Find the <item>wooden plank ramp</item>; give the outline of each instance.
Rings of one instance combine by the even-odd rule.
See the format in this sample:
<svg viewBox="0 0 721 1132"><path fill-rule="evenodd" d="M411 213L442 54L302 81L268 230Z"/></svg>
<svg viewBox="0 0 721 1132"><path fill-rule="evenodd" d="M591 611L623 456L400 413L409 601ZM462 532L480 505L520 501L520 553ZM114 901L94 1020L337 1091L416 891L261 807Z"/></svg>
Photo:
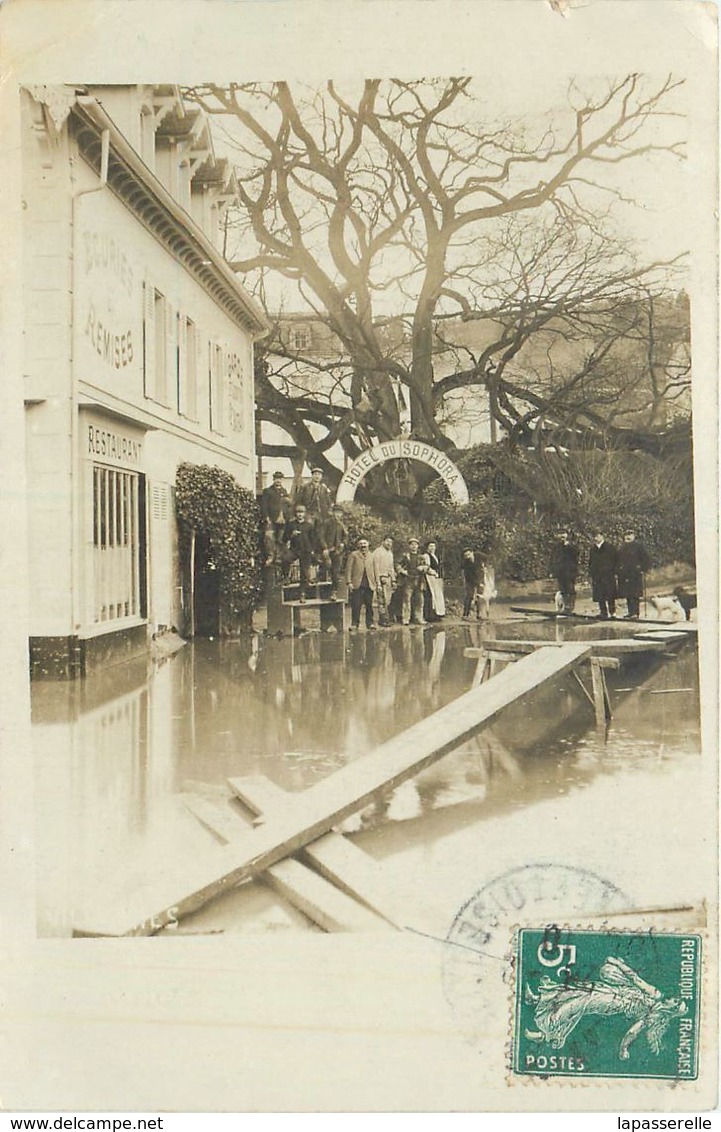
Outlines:
<svg viewBox="0 0 721 1132"><path fill-rule="evenodd" d="M131 897L126 894L114 901L107 917L99 917L94 929L82 926L83 934L128 936L151 935L200 907L230 887L265 870L319 838L340 821L367 805L378 793L396 787L429 766L492 723L504 709L543 684L572 669L591 654L590 645L573 642L561 648L541 648L519 660L485 684L479 685L366 755L351 762L287 802L282 814L271 816L266 824L246 833L234 843L218 850L215 859L188 863L177 876L159 878Z"/></svg>
<svg viewBox="0 0 721 1132"><path fill-rule="evenodd" d="M602 619L598 614L588 613L560 613L555 608L521 607L510 606L511 612L523 614L528 616L541 617L564 621L584 621L599 622L603 625L628 623L633 624L646 624L654 626L681 628L691 626L687 631L696 632L696 623L688 622L683 619L671 620L652 618L638 618L631 622L622 615L607 619Z"/></svg>
<svg viewBox="0 0 721 1132"><path fill-rule="evenodd" d="M340 833L331 831L305 847L301 856L318 870L326 879L383 917L391 925L401 928L398 903L398 894L386 867ZM282 810L292 796L263 775L228 778L228 785L237 798L255 815L262 815L265 819Z"/></svg>
<svg viewBox="0 0 721 1132"><path fill-rule="evenodd" d="M300 862L291 858L279 862L262 873L262 879L300 911L326 932L391 930L390 923ZM233 813L228 806L222 807L198 795L183 795L184 804L223 844L232 844L246 833L247 823L239 812Z"/></svg>
<svg viewBox="0 0 721 1132"><path fill-rule="evenodd" d="M640 638L609 638L601 640L589 640L582 642L589 647L592 656L612 654L638 654L666 651L667 641L654 636ZM567 642L555 641L510 639L492 639L488 638L481 647L468 647L464 649L464 656L470 658L477 657L492 650L520 654L532 653L542 647L557 648L564 648Z"/></svg>

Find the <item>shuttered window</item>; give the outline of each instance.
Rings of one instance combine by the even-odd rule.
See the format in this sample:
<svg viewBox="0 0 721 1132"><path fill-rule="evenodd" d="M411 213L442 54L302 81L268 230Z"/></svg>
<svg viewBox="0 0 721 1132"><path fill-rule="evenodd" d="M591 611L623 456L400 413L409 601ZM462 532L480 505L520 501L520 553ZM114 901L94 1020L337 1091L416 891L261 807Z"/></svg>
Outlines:
<svg viewBox="0 0 721 1132"><path fill-rule="evenodd" d="M144 392L146 397L166 407L173 405L177 396L178 374L178 317L172 305L165 296L150 283L146 283L144 290Z"/></svg>
<svg viewBox="0 0 721 1132"><path fill-rule="evenodd" d="M140 527L139 495L141 483L138 473L121 471L100 465L93 465L93 576L94 622L99 623L140 616L141 612L141 561L142 541Z"/></svg>
<svg viewBox="0 0 721 1132"><path fill-rule="evenodd" d="M222 434L226 432L226 362L225 353L221 345L217 343L210 343L210 352L209 382L210 390L210 424L212 431Z"/></svg>
<svg viewBox="0 0 721 1132"><path fill-rule="evenodd" d="M202 370L202 342L196 325L191 319L180 315L178 322L179 339L178 344L178 412L191 421L198 421L198 375Z"/></svg>

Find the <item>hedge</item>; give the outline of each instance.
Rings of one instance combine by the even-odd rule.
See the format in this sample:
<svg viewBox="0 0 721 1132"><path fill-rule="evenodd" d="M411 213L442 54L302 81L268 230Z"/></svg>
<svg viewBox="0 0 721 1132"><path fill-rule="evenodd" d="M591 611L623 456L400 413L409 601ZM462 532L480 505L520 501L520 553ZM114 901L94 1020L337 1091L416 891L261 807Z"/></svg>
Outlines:
<svg viewBox="0 0 721 1132"><path fill-rule="evenodd" d="M259 545L260 511L254 495L238 484L230 474L215 466L183 464L178 467L176 479L176 508L182 540L187 543L190 532L194 531L207 539L212 556L219 573L221 597L225 622L247 621L258 603L261 587Z"/></svg>

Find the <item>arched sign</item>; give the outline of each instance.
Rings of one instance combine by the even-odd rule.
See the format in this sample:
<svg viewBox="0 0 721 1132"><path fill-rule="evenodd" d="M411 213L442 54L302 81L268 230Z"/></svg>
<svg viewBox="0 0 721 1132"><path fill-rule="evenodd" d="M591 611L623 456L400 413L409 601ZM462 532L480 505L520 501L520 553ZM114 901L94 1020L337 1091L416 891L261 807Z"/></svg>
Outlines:
<svg viewBox="0 0 721 1132"><path fill-rule="evenodd" d="M348 503L353 501L358 485L370 470L390 460L397 459L416 460L429 466L443 479L454 502L459 505L466 505L469 501L468 490L459 468L449 457L439 450L423 442L405 438L400 438L373 446L363 452L346 470L340 482L336 495L336 503Z"/></svg>

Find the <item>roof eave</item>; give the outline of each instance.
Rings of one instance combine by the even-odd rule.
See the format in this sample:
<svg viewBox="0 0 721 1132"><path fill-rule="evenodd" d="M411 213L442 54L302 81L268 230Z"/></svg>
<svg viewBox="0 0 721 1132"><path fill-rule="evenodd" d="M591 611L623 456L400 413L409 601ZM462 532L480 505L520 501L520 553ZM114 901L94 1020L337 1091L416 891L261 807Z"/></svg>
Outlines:
<svg viewBox="0 0 721 1132"><path fill-rule="evenodd" d="M244 313L245 327L255 340L265 337L271 330L270 323L261 308L244 288L226 262L189 213L173 197L158 178L145 164L100 104L91 96L79 95L72 113L98 132L98 142L102 131L109 130L111 150L140 190L177 226L176 235L180 240L184 235L189 255L181 258L184 265L205 285L199 274L199 265L203 267L202 275L213 274L216 288L206 286L206 290L230 290ZM150 227L147 217L141 215L137 204L126 199L126 204ZM111 190L117 191L109 173L108 183ZM93 161L83 152L84 158L92 165Z"/></svg>

